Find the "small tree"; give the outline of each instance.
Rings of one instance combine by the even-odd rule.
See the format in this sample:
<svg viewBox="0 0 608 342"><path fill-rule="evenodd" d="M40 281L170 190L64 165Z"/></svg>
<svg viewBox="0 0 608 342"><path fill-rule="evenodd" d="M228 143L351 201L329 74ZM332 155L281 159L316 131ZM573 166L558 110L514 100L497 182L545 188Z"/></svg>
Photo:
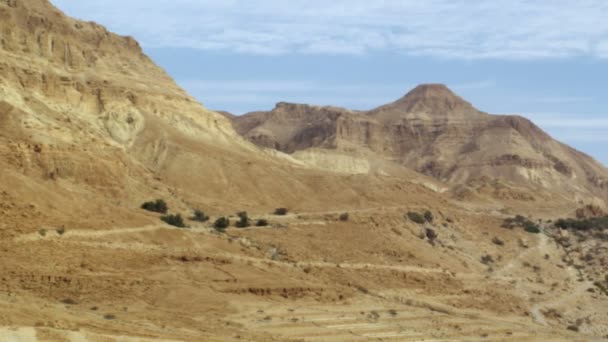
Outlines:
<svg viewBox="0 0 608 342"><path fill-rule="evenodd" d="M412 221L419 224L424 224L425 222L425 220L423 216L416 212L408 212L407 215L408 218Z"/></svg>
<svg viewBox="0 0 608 342"><path fill-rule="evenodd" d="M349 213L343 213L339 216L339 220L344 222L349 220Z"/></svg>
<svg viewBox="0 0 608 342"><path fill-rule="evenodd" d="M161 217L161 220L170 225L181 228L186 228L186 226L182 217L179 213L175 215L166 215Z"/></svg>
<svg viewBox="0 0 608 342"><path fill-rule="evenodd" d="M428 239L432 242L436 240L438 238L438 234L432 229L428 228L425 230L425 234Z"/></svg>
<svg viewBox="0 0 608 342"><path fill-rule="evenodd" d="M286 208L276 208L274 212L274 215L282 216L287 215L288 211L288 209Z"/></svg>
<svg viewBox="0 0 608 342"><path fill-rule="evenodd" d="M256 226L259 227L264 227L269 225L269 222L265 219L260 219L256 222Z"/></svg>
<svg viewBox="0 0 608 342"><path fill-rule="evenodd" d="M146 202L142 204L141 208L148 211L160 213L164 214L168 212L168 207L165 201L161 199L157 199L156 201L152 201Z"/></svg>
<svg viewBox="0 0 608 342"><path fill-rule="evenodd" d="M215 221L213 226L215 230L222 233L229 227L230 223L229 219L225 217L220 217Z"/></svg>
<svg viewBox="0 0 608 342"><path fill-rule="evenodd" d="M529 233L537 234L541 233L541 231L540 227L536 224L530 221L524 223L524 230Z"/></svg>
<svg viewBox="0 0 608 342"><path fill-rule="evenodd" d="M206 214L202 211L197 209L197 210L194 211L194 214L191 220L199 222L205 222L209 220L209 217L205 215Z"/></svg>
<svg viewBox="0 0 608 342"><path fill-rule="evenodd" d="M432 223L434 219L434 218L433 214L429 211L427 209L424 214L424 218L427 222Z"/></svg>
<svg viewBox="0 0 608 342"><path fill-rule="evenodd" d="M239 221L236 223L236 227L241 228L245 228L250 226L250 224L247 212L241 212L237 213L237 215L239 217Z"/></svg>

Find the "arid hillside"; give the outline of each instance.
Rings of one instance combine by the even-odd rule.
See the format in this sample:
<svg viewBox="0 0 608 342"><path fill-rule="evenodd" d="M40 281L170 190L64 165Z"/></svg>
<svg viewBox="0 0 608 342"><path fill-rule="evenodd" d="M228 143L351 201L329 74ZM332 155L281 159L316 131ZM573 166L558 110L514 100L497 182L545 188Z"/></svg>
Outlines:
<svg viewBox="0 0 608 342"><path fill-rule="evenodd" d="M293 154L295 158L312 159L311 154L328 153L351 156L363 162L380 159L405 166L449 184L458 186L454 191L458 194L479 190L480 183L498 193L496 182L513 187L525 187L532 191L521 199L536 197L569 200L582 203L598 203L605 205L608 198L608 170L590 157L553 139L530 121L520 116L504 115L491 115L483 113L442 85L420 85L397 101L366 112L338 108L280 103L270 112L255 112L231 118L237 131L255 144Z"/></svg>
<svg viewBox="0 0 608 342"><path fill-rule="evenodd" d="M478 180L473 168L457 177L458 171L426 175L410 170L416 158L406 147L413 143L420 152L452 130L449 121L467 121L451 135L463 137L475 129L468 126L474 115L488 128L495 119L500 133L507 127L514 141L534 133L535 148L522 149L537 157L547 147L556 158L552 163L523 169L556 176L548 185L564 184L563 191L601 196L603 190L586 188L592 180L564 181L581 175L605 172L590 159L554 142L531 125L481 114L457 98L429 107L423 87L422 103L411 98L368 113L282 104L275 111L237 118L251 132L265 130L267 136L252 141L281 150L260 148L236 133L227 115L205 109L144 54L135 39L112 34L100 25L70 19L46 0L0 0L0 325L0 341L256 341L601 341L608 337L608 291L605 224L602 208L592 205L578 210L578 220L548 221L574 214L578 207L558 199L530 203L510 196L515 188L501 189L502 183ZM492 201L475 201L471 190L506 194ZM487 171L519 170L513 157L510 164L479 167ZM447 116L421 115L424 107L439 111L450 108L455 112ZM397 107L421 116L415 125ZM473 149L462 156L476 157L483 152ZM395 128L385 139L375 134ZM450 155L443 147L431 156ZM459 177L470 181L455 190ZM448 90L436 86L426 89L431 92ZM479 136L480 144L488 138L489 131ZM438 122L433 131L428 122Z"/></svg>
<svg viewBox="0 0 608 342"><path fill-rule="evenodd" d="M160 68L147 57L133 38L116 36L97 24L77 21L67 17L45 0L0 2L1 57L0 62L0 160L3 179L11 179L1 185L17 199L39 205L38 210L51 216L72 219L85 216L88 223L100 207L113 206L113 210L131 210L148 198L167 197L182 209L203 206L212 210L272 208L279 206L323 207L318 198L334 198L347 206L358 203L362 191L371 199L386 199L385 183L371 178L355 181L317 171L282 154L264 152L238 135L224 116L206 109L186 93ZM350 191L333 191L340 184ZM73 207L79 207L84 212L74 213ZM91 206L81 206L83 197Z"/></svg>

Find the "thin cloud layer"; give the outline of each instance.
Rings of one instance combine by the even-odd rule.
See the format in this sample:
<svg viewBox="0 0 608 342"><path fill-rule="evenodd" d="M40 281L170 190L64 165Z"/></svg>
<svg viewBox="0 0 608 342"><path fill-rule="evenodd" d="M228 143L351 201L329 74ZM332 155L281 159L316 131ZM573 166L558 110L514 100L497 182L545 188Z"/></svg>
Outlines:
<svg viewBox="0 0 608 342"><path fill-rule="evenodd" d="M258 0L254 1L222 0L132 0L128 1L108 0L85 1L79 0L54 0L55 4L70 14L101 22L118 32L135 36L147 47L186 48L256 54L362 54L379 50L389 50L406 54L465 59L530 59L587 56L608 59L608 2L601 0L560 0L552 1L506 0L484 1L454 0L389 0L379 1L357 0L337 0L329 2L318 0Z"/></svg>

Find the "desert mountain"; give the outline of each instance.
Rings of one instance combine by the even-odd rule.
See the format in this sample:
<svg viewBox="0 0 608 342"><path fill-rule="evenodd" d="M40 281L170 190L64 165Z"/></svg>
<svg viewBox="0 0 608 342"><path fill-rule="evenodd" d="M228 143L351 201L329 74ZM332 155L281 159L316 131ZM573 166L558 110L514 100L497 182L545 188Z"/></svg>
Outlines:
<svg viewBox="0 0 608 342"><path fill-rule="evenodd" d="M355 111L339 108L280 103L270 112L255 112L232 118L237 131L255 144L293 154L297 157L305 151L329 150L339 154L345 154L365 160L381 158L413 169L447 183L461 186L455 191L463 191L463 183L473 186L480 181L497 182L551 192L581 202L605 202L608 197L608 170L590 157L553 139L530 121L520 116L506 115L491 115L478 110L445 86L432 84L418 86L399 100L369 111Z"/></svg>
<svg viewBox="0 0 608 342"><path fill-rule="evenodd" d="M20 191L18 198L30 198L40 202L40 211L47 212L59 211L55 217L73 217L73 205L92 212L111 196L119 211L127 205L133 208L149 197L173 197L181 207L229 208L266 207L266 211L281 205L316 205L317 186L326 181L333 184L350 181L337 176L319 177L318 172L285 156L264 152L238 135L223 115L206 109L183 90L160 68L147 57L134 39L113 34L98 24L79 21L67 17L46 0L12 0L0 2L0 156L2 179L11 180L1 185L8 192ZM79 206L81 194L96 206ZM328 190L327 196L341 196L336 192ZM357 202L356 190L352 190L352 200Z"/></svg>
<svg viewBox="0 0 608 342"><path fill-rule="evenodd" d="M237 127L256 143L286 151L263 150L234 131L228 114L208 110L185 92L143 53L135 39L112 34L100 25L71 19L45 0L0 0L0 325L0 341L349 341L484 340L556 341L599 340L608 333L608 279L604 279L606 266L603 208L588 206L577 213L583 221L561 220L564 229L537 219L553 219L554 201L517 207L475 206L443 194L440 182L411 170L458 154L475 160L485 152L468 141L470 132L478 132L477 145L486 144L495 130L527 148L507 161L543 175L558 172L555 182L583 176L583 171L596 167L592 160L555 142L524 120L483 115L442 87L422 87L402 100L368 113L281 103L273 112L238 117ZM429 174L457 182L457 177L476 179L473 168L460 163L461 175L439 163ZM557 161L534 168L525 164L546 148L566 166L556 168ZM170 215L181 214L182 225L176 217L144 210L141 203L164 198ZM488 172L501 169L494 165L481 167ZM512 152L488 151L490 157ZM415 155L427 153L419 166ZM450 140L469 147L451 147Z"/></svg>

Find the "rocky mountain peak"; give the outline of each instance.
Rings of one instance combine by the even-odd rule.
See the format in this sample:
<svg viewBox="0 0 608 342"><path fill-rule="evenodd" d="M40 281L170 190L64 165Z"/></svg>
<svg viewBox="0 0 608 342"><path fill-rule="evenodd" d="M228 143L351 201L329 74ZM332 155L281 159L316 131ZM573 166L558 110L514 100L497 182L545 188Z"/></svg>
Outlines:
<svg viewBox="0 0 608 342"><path fill-rule="evenodd" d="M430 114L434 116L474 115L480 113L471 104L457 95L445 85L441 84L422 84L413 89L400 99L382 108L382 109L397 110L403 113L421 113Z"/></svg>

